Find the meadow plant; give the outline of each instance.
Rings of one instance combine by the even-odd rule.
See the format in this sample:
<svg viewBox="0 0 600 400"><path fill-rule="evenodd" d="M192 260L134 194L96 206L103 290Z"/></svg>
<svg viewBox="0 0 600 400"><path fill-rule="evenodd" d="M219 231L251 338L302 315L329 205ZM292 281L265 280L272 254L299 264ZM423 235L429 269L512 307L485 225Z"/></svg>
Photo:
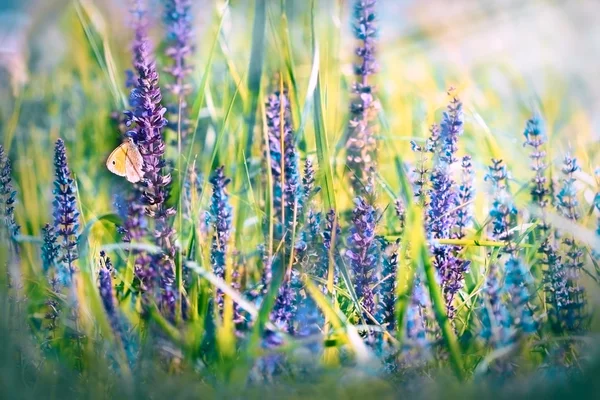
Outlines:
<svg viewBox="0 0 600 400"><path fill-rule="evenodd" d="M215 172L210 180L213 190L211 199L210 218L213 232L212 239L211 255L210 255L213 272L216 276L224 280L226 276L227 260L228 254L228 249L232 232L232 208L229 202L229 196L226 190L226 186L230 181L224 174L224 167L220 167ZM219 291L217 295L219 308L223 307L223 294Z"/></svg>
<svg viewBox="0 0 600 400"><path fill-rule="evenodd" d="M374 286L377 281L377 269L379 265L380 255L375 236L375 232L377 219L377 211L372 205L368 204L364 198L360 197L355 199L355 206L352 217L352 225L350 229L348 240L348 248L345 253L352 271L354 279L354 287L357 297L360 299L362 308L365 311L361 313L366 320L370 320L369 316L374 316L376 311L376 303Z"/></svg>
<svg viewBox="0 0 600 400"><path fill-rule="evenodd" d="M11 241L13 241L20 232L20 228L15 219L15 204L16 192L12 187L12 182L11 171L12 173L11 163L4 151L4 149L0 144L0 212L2 217L2 221L5 228ZM18 247L13 245L13 249L18 250Z"/></svg>
<svg viewBox="0 0 600 400"><path fill-rule="evenodd" d="M171 59L171 65L163 69L171 76L171 82L165 85L165 89L170 93L170 103L167 107L170 115L168 126L175 132L180 131L182 139L186 140L190 133L190 125L187 98L192 89L189 81L189 77L193 70L190 59L194 52L193 37L194 36L192 10L192 2L188 0L166 0L164 4L164 21L166 28L166 38L167 46L164 54Z"/></svg>
<svg viewBox="0 0 600 400"><path fill-rule="evenodd" d="M162 132L167 123L164 117L166 110L161 104L162 97L158 81L159 77L153 57L151 45L147 30L147 23L143 9L136 9L135 37L132 48L134 59L133 65L137 79L130 93L130 103L132 109L125 112L127 125L130 129L127 134L139 148L143 158L142 202L145 214L154 221L152 236L157 244L163 251L149 262L151 270L158 271L159 283L162 300L161 304L170 314L174 312L176 296L173 284L175 278L174 259L176 251L175 242L175 231L172 226L171 219L176 213L175 208L167 205L170 190L171 174L164 171L166 166L164 157L165 144ZM142 268L148 267L142 264L139 269L144 280L146 273ZM133 219L139 218L138 210L134 210Z"/></svg>
<svg viewBox="0 0 600 400"><path fill-rule="evenodd" d="M455 226L461 227L461 222L466 224L468 217L464 215L465 221L457 221L458 216L455 209L460 200L458 188L451 174L452 167L457 161L456 155L459 137L463 134L463 114L461 101L453 95L451 101L444 113L438 140L436 129L432 129L432 138L430 148L434 153L434 165L430 175L429 203L427 209L427 229L431 239L448 239L455 235L454 230ZM438 272L446 303L446 311L451 319L454 315L455 309L453 304L454 298L463 285L462 280L470 262L459 258L457 246L433 245L434 266ZM468 188L463 189L466 195Z"/></svg>
<svg viewBox="0 0 600 400"><path fill-rule="evenodd" d="M53 209L54 224L58 237L58 241L60 248L60 266L59 275L63 285L71 286L73 276L77 271L76 261L78 257L77 247L79 234L79 213L77 206L75 183L73 179L68 165L65 145L63 139L58 139L55 146L54 159L55 175Z"/></svg>
<svg viewBox="0 0 600 400"><path fill-rule="evenodd" d="M352 91L354 95L350 108L351 118L349 124L349 131L346 143L347 161L350 179L356 195L364 195L373 191L373 182L376 165L377 142L374 121L377 115L378 103L375 97L375 88L371 78L377 71L378 67L375 55L376 38L378 34L375 11L377 0L356 0L354 4L353 17L353 32L358 44L355 51L358 60L354 67L355 81L352 87Z"/></svg>
<svg viewBox="0 0 600 400"><path fill-rule="evenodd" d="M113 267L110 258L106 256L106 253L102 251L100 254L100 267L98 273L98 288L103 305L112 328L115 333L119 333L120 329L118 311L118 306L114 290L113 279L114 268Z"/></svg>
<svg viewBox="0 0 600 400"><path fill-rule="evenodd" d="M565 278L568 294L568 299L565 305L565 314L562 319L565 331L577 333L581 332L584 328L586 317L585 305L586 301L584 288L580 285L580 275L584 265L584 252L574 236L567 235L563 238ZM558 208L561 214L570 221L577 221L580 217L578 210L579 203L577 197L574 174L580 169L577 159L567 154L564 158L562 172L564 176L560 192L558 194Z"/></svg>
<svg viewBox="0 0 600 400"><path fill-rule="evenodd" d="M520 258L516 232L514 230L517 224L517 217L518 213L508 187L508 171L502 160L493 159L486 179L490 181L492 186L493 200L490 215L492 222L492 234L494 238L504 242L503 252L508 256L505 265L504 287L509 298L509 308L514 324L522 333L529 334L534 332L537 328L537 324L533 317L530 292L531 276Z"/></svg>

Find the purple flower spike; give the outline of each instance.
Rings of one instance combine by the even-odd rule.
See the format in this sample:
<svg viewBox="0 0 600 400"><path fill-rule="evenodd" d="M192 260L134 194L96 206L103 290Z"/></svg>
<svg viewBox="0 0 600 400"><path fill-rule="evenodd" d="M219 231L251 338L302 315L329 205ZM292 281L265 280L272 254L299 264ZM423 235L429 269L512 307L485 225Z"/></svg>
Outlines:
<svg viewBox="0 0 600 400"><path fill-rule="evenodd" d="M191 87L187 80L193 69L188 60L194 51L193 40L193 29L192 4L191 0L165 0L165 7L164 18L167 34L167 46L165 53L171 60L171 64L164 70L172 77L172 81L164 87L170 92L172 102L168 107L169 112L172 117L168 126L175 131L180 127L182 139L186 139L190 132L190 126L186 98L191 91Z"/></svg>
<svg viewBox="0 0 600 400"><path fill-rule="evenodd" d="M43 236L42 254L43 270L46 274L55 266L58 259L59 255L60 248L57 243L57 237L56 232L53 226L49 224L47 224L42 228Z"/></svg>
<svg viewBox="0 0 600 400"><path fill-rule="evenodd" d="M98 287L104 308L112 327L115 332L119 332L119 320L117 307L117 302L114 291L112 275L114 272L110 258L102 251L100 253L100 268L98 274Z"/></svg>
<svg viewBox="0 0 600 400"><path fill-rule="evenodd" d="M455 233L455 237L462 240L466 235L465 230L471 226L472 220L472 212L473 208L470 202L474 199L473 176L473 170L470 156L464 156L461 163L462 173L460 185L458 189L458 194L456 198L455 205L458 209L456 212L456 222L457 228Z"/></svg>
<svg viewBox="0 0 600 400"><path fill-rule="evenodd" d="M481 337L485 340L495 349L499 349L511 344L514 338L512 331L512 320L507 307L502 297L504 292L501 286L501 278L499 274L498 265L493 262L489 265L489 270L484 289L485 296L480 297L481 307L481 314L482 328L480 333Z"/></svg>
<svg viewBox="0 0 600 400"><path fill-rule="evenodd" d="M210 218L213 228L213 235L211 253L211 261L214 274L220 278L225 280L226 264L226 259L232 227L232 208L229 202L229 195L226 190L226 186L230 181L224 174L224 167L220 167L215 172L209 181L213 187L210 210ZM223 306L223 295L220 289L217 293L219 307Z"/></svg>
<svg viewBox="0 0 600 400"><path fill-rule="evenodd" d="M4 225L8 232L8 236L11 242L13 251L18 255L19 251L19 248L15 239L19 235L20 227L16 222L15 217L15 203L16 191L13 190L11 174L12 170L10 161L5 154L3 146L0 145L0 217Z"/></svg>
<svg viewBox="0 0 600 400"><path fill-rule="evenodd" d="M222 166L216 170L210 180L213 187L213 195L212 193L210 212L214 231L211 255L214 274L223 279L225 276L225 257L227 252L227 248L231 234L232 224L232 208L229 202L229 197L226 188L230 181L224 174L224 167Z"/></svg>
<svg viewBox="0 0 600 400"><path fill-rule="evenodd" d="M541 120L537 117L532 117L527 123L524 133L525 139L524 146L530 146L532 149L529 156L532 160L531 167L535 174L532 180L533 186L531 190L532 199L540 209L542 215L538 225L538 229L543 236L550 227L547 222L545 212L548 202L547 197L549 193L549 189L547 185L546 171L547 167L546 162L546 151L543 149L546 142L546 137L542 129Z"/></svg>
<svg viewBox="0 0 600 400"><path fill-rule="evenodd" d="M273 181L273 200L275 213L279 218L285 229L290 231L285 237L291 240L291 232L301 213L303 196L299 166L299 159L292 127L290 105L286 90L282 92L276 91L268 97L266 105L266 113L268 132L268 149L271 162L270 168Z"/></svg>
<svg viewBox="0 0 600 400"><path fill-rule="evenodd" d="M304 173L302 178L303 196L303 203L307 204L310 199L318 190L318 188L315 188L315 170L313 164L311 160L307 158L305 162L304 169Z"/></svg>
<svg viewBox="0 0 600 400"><path fill-rule="evenodd" d="M54 226L58 234L61 251L61 257L59 261L62 263L60 274L63 285L70 286L74 274L77 270L75 262L78 258L77 248L79 224L79 213L76 205L75 188L75 184L68 166L65 146L63 139L58 139L56 143L54 158L55 173L53 210L54 222Z"/></svg>
<svg viewBox="0 0 600 400"><path fill-rule="evenodd" d="M579 333L583 331L587 320L586 311L586 298L585 291L580 282L580 272L583 268L584 264L584 252L582 248L574 237L568 235L562 240L565 250L564 264L566 275L566 284L569 298L568 303L564 305L564 313L561 317L565 331L573 333ZM580 168L576 158L567 155L564 159L562 171L564 176L561 189L557 196L558 202L558 208L561 214L566 218L576 222L579 218L577 192L575 185L575 179L574 175Z"/></svg>
<svg viewBox="0 0 600 400"><path fill-rule="evenodd" d="M346 254L353 272L354 278L355 289L357 297L362 300L362 305L367 313L375 315L376 304L375 303L373 287L377 281L377 269L379 258L378 250L375 240L375 230L377 217L375 208L367 203L364 198L360 197L355 199L355 207L353 211L352 224L348 241L348 247Z"/></svg>
<svg viewBox="0 0 600 400"><path fill-rule="evenodd" d="M152 48L147 32L147 23L141 3L138 0L134 14L137 18L135 22L135 36L133 45L134 67L137 78L130 95L130 103L133 109L125 113L127 126L132 129L126 133L138 145L144 161L143 169L145 174L141 184L142 188L144 209L146 215L154 220L153 235L156 243L164 252L154 257L152 263L158 267L159 271L162 306L170 312L174 309L175 297L172 286L174 279L175 232L172 228L170 221L176 213L175 209L167 206L166 201L169 197L171 174L162 172L165 166L164 154L165 145L162 135L162 130L168 122L164 117L166 110L161 104L162 97L158 82L159 76L153 59Z"/></svg>
<svg viewBox="0 0 600 400"><path fill-rule="evenodd" d="M346 143L347 157L347 164L349 168L350 179L356 195L372 194L373 189L373 176L375 172L376 162L377 142L375 136L375 129L373 122L377 114L378 104L374 96L375 89L369 80L370 76L377 72L378 67L375 58L375 43L377 34L375 10L376 0L357 0L354 5L353 22L353 32L359 44L355 51L359 62L353 67L356 79L352 89L354 97L350 107L351 115L349 126L349 132Z"/></svg>
<svg viewBox="0 0 600 400"><path fill-rule="evenodd" d="M459 189L450 174L453 165L457 160L456 155L458 138L463 134L463 123L462 104L458 98L453 97L444 114L440 130L432 129L432 134L426 148L434 153L434 165L430 179L429 202L426 219L430 239L447 239L454 237L454 230L458 223L457 214L453 211L460 200ZM436 245L432 245L433 262L439 276L446 303L446 310L449 318L453 318L455 311L453 304L454 297L462 287L464 273L468 270L469 262L458 257L459 248L455 246Z"/></svg>
<svg viewBox="0 0 600 400"><path fill-rule="evenodd" d="M502 251L508 255L508 259L505 264L505 289L510 299L510 312L514 323L523 333L528 334L534 332L537 326L529 303L531 298L530 291L531 276L519 256L519 250L514 241L516 234L512 229L517 225L517 210L508 191L508 174L505 166L501 160L492 160L486 180L490 181L492 185L493 203L490 212L493 227L492 238L506 242Z"/></svg>
<svg viewBox="0 0 600 400"><path fill-rule="evenodd" d="M381 275L382 282L379 286L379 301L378 320L383 327L389 332L394 332L396 325L396 317L395 313L396 303L396 294L398 259L399 241L398 241L387 246L387 253L383 258L383 263Z"/></svg>

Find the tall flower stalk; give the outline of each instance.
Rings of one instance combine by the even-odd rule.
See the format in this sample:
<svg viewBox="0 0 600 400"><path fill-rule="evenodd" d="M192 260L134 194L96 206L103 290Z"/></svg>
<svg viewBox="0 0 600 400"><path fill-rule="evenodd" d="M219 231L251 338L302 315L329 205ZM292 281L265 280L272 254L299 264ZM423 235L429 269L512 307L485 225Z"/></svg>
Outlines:
<svg viewBox="0 0 600 400"><path fill-rule="evenodd" d="M213 189L210 207L210 217L213 230L211 253L211 261L213 269L213 273L218 277L225 280L226 276L226 269L227 265L226 260L232 228L232 208L229 202L229 195L226 190L226 186L231 181L224 175L224 167L219 167L210 179ZM223 294L219 289L217 292L217 302L221 311L223 306Z"/></svg>
<svg viewBox="0 0 600 400"><path fill-rule="evenodd" d="M98 272L98 287L101 299L107 316L113 330L116 335L120 335L120 325L118 313L118 306L114 291L113 282L113 276L114 270L110 259L102 250L100 253L100 268Z"/></svg>
<svg viewBox="0 0 600 400"><path fill-rule="evenodd" d="M576 333L581 332L584 328L585 318L585 293L583 288L580 283L580 272L584 264L583 258L584 254L583 250L572 235L567 235L563 239L563 243L565 250L564 267L565 267L568 296L569 299L564 311L563 321L564 327L567 332ZM561 189L557 196L558 200L558 209L563 216L575 223L579 218L577 192L575 186L575 180L574 175L580 168L576 158L566 155L564 159L562 171L564 177Z"/></svg>
<svg viewBox="0 0 600 400"><path fill-rule="evenodd" d="M187 141L190 131L190 125L188 111L187 97L191 91L191 86L188 82L188 78L193 69L189 59L195 50L192 42L194 33L193 28L192 4L191 0L165 0L164 19L167 35L166 39L167 45L165 53L170 60L170 65L163 70L171 76L171 81L164 87L170 92L171 102L167 107L170 115L169 126L173 131L180 131L182 140Z"/></svg>
<svg viewBox="0 0 600 400"><path fill-rule="evenodd" d="M546 158L547 158L545 149L547 138L542 126L542 121L535 115L527 121L524 133L525 139L524 146L531 147L530 157L531 161L531 168L534 173L530 192L532 200L538 208L540 213L536 230L542 240L539 252L541 256L540 262L544 265L544 286L546 293L546 302L548 306L548 314L551 322L558 328L561 324L562 315L569 301L566 273L562 258L558 255L555 243L553 243L551 227L547 220L547 209L551 192L546 174L548 168Z"/></svg>
<svg viewBox="0 0 600 400"><path fill-rule="evenodd" d="M76 261L78 258L77 245L79 234L79 212L76 205L75 186L67 161L65 145L63 139L58 139L55 146L54 161L55 172L53 208L54 226L56 230L61 251L61 269L59 273L62 283L67 286L71 286L73 276L77 270Z"/></svg>
<svg viewBox="0 0 600 400"><path fill-rule="evenodd" d="M272 315L274 321L290 333L294 333L294 322L297 312L299 281L298 273L293 268L298 251L304 250L302 240L297 243L297 238L303 236L298 228L303 221L304 201L308 201L314 180L312 167L309 163L306 178L307 187L303 187L299 166L299 157L295 141L291 118L290 104L286 88L281 87L269 96L266 103L266 117L268 132L268 148L273 186L273 200L274 212L277 223L276 237L284 240L285 245L282 252L274 256L273 265L284 270L283 280L281 284Z"/></svg>
<svg viewBox="0 0 600 400"><path fill-rule="evenodd" d="M268 132L268 150L271 164L270 166L273 183L273 201L275 214L282 225L289 247L292 233L302 209L302 199L307 193L303 193L299 167L299 159L292 127L290 105L286 90L279 89L268 97L266 104L266 112ZM309 178L308 184L314 182L314 178ZM311 167L309 165L309 174Z"/></svg>
<svg viewBox="0 0 600 400"><path fill-rule="evenodd" d="M161 104L162 96L158 81L159 77L153 57L144 11L138 0L137 4L135 27L135 36L132 49L134 57L133 67L137 78L130 94L130 103L132 110L126 111L126 125L133 128L126 133L138 147L143 157L143 166L144 178L141 183L142 199L145 214L154 221L153 236L157 245L162 249L161 253L153 258L152 263L158 266L160 280L161 304L169 313L173 313L176 300L173 284L174 279L175 233L170 220L176 213L175 209L167 206L166 201L169 196L169 189L172 175L165 173L165 162L164 158L165 148L162 132L167 123L164 117L166 110Z"/></svg>
<svg viewBox="0 0 600 400"><path fill-rule="evenodd" d="M481 337L485 340L495 349L500 349L511 344L513 339L512 324L512 319L503 297L504 292L502 288L502 277L499 272L498 264L495 262L491 262L480 302L482 307L481 314L482 328L480 333Z"/></svg>
<svg viewBox="0 0 600 400"><path fill-rule="evenodd" d="M353 31L358 44L355 51L358 61L354 66L355 81L352 87L353 97L350 108L351 116L349 124L349 132L346 143L347 159L347 165L349 169L349 176L355 195L362 195L371 194L373 189L373 176L376 167L377 145L374 122L377 112L378 104L374 95L375 89L370 78L376 73L378 68L375 56L375 44L378 31L376 25L376 17L375 12L376 0L356 0L354 5L353 18Z"/></svg>
<svg viewBox="0 0 600 400"><path fill-rule="evenodd" d="M513 322L519 328L522 333L528 334L534 332L537 327L530 304L531 296L529 288L531 283L531 276L519 256L519 248L515 242L516 234L512 229L517 225L517 210L508 191L508 175L506 167L501 160L492 160L486 180L490 181L492 185L493 201L490 216L492 220L492 238L506 242L503 251L507 256L505 264L505 274L504 287L510 300L510 310Z"/></svg>
<svg viewBox="0 0 600 400"><path fill-rule="evenodd" d="M458 98L453 97L443 117L439 138L435 138L431 145L435 155L434 164L430 179L431 185L429 192L429 205L427 209L427 226L430 240L452 238L454 229L457 224L457 215L454 211L459 198L456 184L450 173L457 160L456 156L458 139L463 134L463 117L462 104ZM454 317L455 309L453 303L454 298L463 285L463 276L469 266L469 262L462 259L458 256L459 247L434 244L432 248L433 262L439 276L446 303L446 311L450 319Z"/></svg>
<svg viewBox="0 0 600 400"><path fill-rule="evenodd" d="M346 255L349 260L354 279L354 284L357 297L361 300L365 319L369 319L368 314L375 316L376 308L374 286L377 281L377 269L379 261L379 254L375 237L375 232L377 217L375 208L371 205L362 197L355 198L355 207L353 211L352 222Z"/></svg>
<svg viewBox="0 0 600 400"><path fill-rule="evenodd" d="M532 180L533 185L530 192L532 199L540 209L541 215L537 228L541 235L545 236L549 228L546 217L546 210L548 203L548 198L549 190L547 186L546 169L547 171L546 156L546 152L544 148L546 141L546 137L542 128L541 122L539 118L534 116L527 121L524 133L525 139L524 146L530 146L532 150L529 155L532 161L531 168L535 174Z"/></svg>
<svg viewBox="0 0 600 400"><path fill-rule="evenodd" d="M461 179L455 203L456 209L456 230L454 236L458 239L462 239L466 237L466 230L471 227L473 215L472 214L473 207L471 203L474 198L473 177L474 174L472 164L471 156L463 156L461 163Z"/></svg>
<svg viewBox="0 0 600 400"><path fill-rule="evenodd" d="M12 179L11 174L12 172L11 163L4 151L3 145L0 145L0 216L8 234L8 237L13 245L14 252L18 252L18 248L16 244L15 239L18 235L20 231L20 226L16 223L15 216L15 202L16 192L12 187Z"/></svg>
<svg viewBox="0 0 600 400"><path fill-rule="evenodd" d="M396 294L399 244L399 240L384 247L385 254L382 261L381 282L378 289L379 295L379 306L377 312L378 322L389 332L394 332L396 327L396 317L395 313L396 303Z"/></svg>

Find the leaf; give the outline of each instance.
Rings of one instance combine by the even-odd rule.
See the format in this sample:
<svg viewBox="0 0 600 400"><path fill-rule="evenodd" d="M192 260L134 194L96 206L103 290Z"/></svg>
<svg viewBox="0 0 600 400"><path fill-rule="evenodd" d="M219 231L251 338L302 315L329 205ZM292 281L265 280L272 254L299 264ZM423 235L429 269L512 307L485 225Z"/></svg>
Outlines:
<svg viewBox="0 0 600 400"><path fill-rule="evenodd" d="M333 180L333 175L326 129L324 121L324 112L322 104L322 99L320 77L320 73L316 73L316 84L313 96L314 100L314 128L317 147L317 155L319 166L322 172L322 183L325 200L325 207L329 209L336 209L336 203ZM315 25L315 0L311 4L311 20L313 55L313 73L311 73L311 79L315 74L315 65L319 65L319 49Z"/></svg>
<svg viewBox="0 0 600 400"><path fill-rule="evenodd" d="M118 215L114 213L106 213L95 217L85 224L79 236L78 245L78 251L80 259L87 260L89 248L89 238L92 229L96 223L101 222L106 222L110 223L114 225L122 225L122 220ZM88 265L84 261L83 265Z"/></svg>
<svg viewBox="0 0 600 400"><path fill-rule="evenodd" d="M251 154L251 150L253 139L253 134L256 121L261 84L263 65L264 61L265 41L266 11L266 0L256 0L255 7L255 12L253 25L251 54L248 72L248 81L247 86L251 99L249 107L247 111L247 133L245 151L247 155Z"/></svg>
<svg viewBox="0 0 600 400"><path fill-rule="evenodd" d="M333 306L329 301L306 275L304 275L303 278L306 288L317 304L321 309L328 319L333 324L334 328L342 328L345 330L348 341L355 353L359 364L363 364L372 361L373 357L360 336L355 326L351 324L343 313L337 312Z"/></svg>

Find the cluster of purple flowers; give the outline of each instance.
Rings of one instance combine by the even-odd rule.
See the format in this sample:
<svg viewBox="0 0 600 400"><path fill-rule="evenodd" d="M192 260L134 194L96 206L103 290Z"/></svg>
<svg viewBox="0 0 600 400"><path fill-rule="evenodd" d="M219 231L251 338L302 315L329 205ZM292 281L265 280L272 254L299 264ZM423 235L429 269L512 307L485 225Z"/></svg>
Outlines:
<svg viewBox="0 0 600 400"><path fill-rule="evenodd" d="M546 173L547 167L544 147L546 140L541 121L538 117L533 117L527 123L524 134L526 139L524 145L529 145L532 149L530 156L532 160L531 167L535 174L532 183L531 195L534 203L538 206L540 215L537 228L543 241L540 247L541 263L545 266L544 273L544 282L549 318L554 330L561 332L581 332L584 328L586 318L585 303L585 293L579 282L579 272L583 265L583 251L574 238L568 235L562 239L563 248L557 245L553 228L548 222L546 216L551 188L548 187ZM567 219L574 221L579 219L577 194L574 175L579 169L577 160L569 155L565 155L562 171L564 177L559 192L551 198L556 209Z"/></svg>
<svg viewBox="0 0 600 400"><path fill-rule="evenodd" d="M584 326L586 322L586 312L585 307L586 303L585 292L580 283L580 272L584 265L584 252L582 248L574 237L568 235L563 238L564 252L564 265L568 295L568 301L564 306L564 314L563 319L564 329L568 332L578 333L584 330ZM576 222L579 218L577 194L574 175L580 168L576 159L567 154L564 159L562 171L564 176L562 186L557 196L557 203L558 209L565 218Z"/></svg>
<svg viewBox="0 0 600 400"><path fill-rule="evenodd" d="M273 200L275 214L286 231L285 234L291 237L291 232L297 220L301 214L302 200L302 189L299 168L299 159L292 126L289 100L286 90L278 90L269 96L266 103L266 118L268 130L268 149L270 160L270 166L273 183ZM310 194L310 185L314 185L314 172L310 163L303 179L306 181L304 195Z"/></svg>
<svg viewBox="0 0 600 400"><path fill-rule="evenodd" d="M164 86L171 93L171 102L168 106L169 114L169 127L175 131L180 130L183 139L187 139L190 133L190 125L186 98L191 91L191 86L187 80L193 69L189 63L189 59L195 49L192 43L194 31L192 26L193 22L191 9L192 5L191 0L165 0L164 19L167 32L167 47L164 53L172 60L170 65L164 70L172 77L172 81Z"/></svg>
<svg viewBox="0 0 600 400"><path fill-rule="evenodd" d="M349 132L346 143L347 159L347 164L349 168L350 179L356 195L363 195L369 193L373 190L373 175L375 171L377 144L373 122L376 116L378 105L374 95L375 89L369 79L378 69L375 57L375 40L378 34L375 12L376 0L357 0L354 5L353 17L354 21L354 34L359 43L356 52L359 62L353 67L356 78L352 88L354 98L350 106L351 118L349 124Z"/></svg>
<svg viewBox="0 0 600 400"><path fill-rule="evenodd" d="M525 141L524 146L530 146L532 149L530 156L532 162L531 167L535 174L533 181L533 186L531 192L532 199L540 209L542 216L537 226L543 235L549 228L545 216L545 212L548 202L547 198L549 191L545 174L547 168L546 161L546 151L543 149L546 142L546 137L542 128L541 120L536 116L528 120L524 131Z"/></svg>
<svg viewBox="0 0 600 400"><path fill-rule="evenodd" d="M153 57L147 30L147 23L142 5L138 2L135 12L135 36L132 48L135 80L130 95L130 104L132 109L125 112L126 124L131 129L126 133L138 147L143 158L143 170L144 176L137 190L141 193L141 203L145 215L154 221L152 235L157 245L162 249L162 253L149 259L144 253L136 263L139 281L143 282L143 286L152 285L148 278L153 279L156 274L160 279L161 305L172 315L177 296L173 286L175 275L174 267L175 245L175 232L170 221L177 211L166 203L170 193L171 174L165 172L166 163L164 158L165 144L162 132L167 123L164 117L166 110L161 104L162 96L158 81L159 77ZM141 216L139 207L132 206L131 224L136 228L142 224L137 222ZM132 233L126 232L131 240Z"/></svg>
<svg viewBox="0 0 600 400"><path fill-rule="evenodd" d="M537 329L537 324L533 317L530 292L531 276L520 259L518 246L515 241L517 235L513 228L516 227L517 210L508 191L508 175L506 167L501 160L492 160L486 180L490 181L492 186L493 200L490 216L492 220L492 238L506 242L502 252L507 254L508 258L504 266L504 288L510 300L509 307L513 324L526 334L533 333Z"/></svg>
<svg viewBox="0 0 600 400"><path fill-rule="evenodd" d="M53 209L54 225L56 230L61 251L61 255L59 261L60 269L59 274L64 285L70 286L74 275L77 270L75 262L78 258L77 247L78 241L79 219L79 213L76 206L75 185L68 165L65 145L63 139L58 139L55 148L54 160L55 172Z"/></svg>
<svg viewBox="0 0 600 400"><path fill-rule="evenodd" d="M374 286L377 282L377 270L379 263L380 255L376 240L375 233L377 218L377 214L376 210L372 205L368 204L364 198L359 197L355 199L355 207L353 211L352 221L346 254L353 272L355 289L357 297L361 300L361 304L364 310L365 319L369 320L368 315L375 315L376 306Z"/></svg>
<svg viewBox="0 0 600 400"><path fill-rule="evenodd" d="M101 251L100 254L100 268L98 272L98 288L103 305L113 329L115 332L119 332L119 321L117 311L117 302L114 291L113 282L113 276L114 270L110 258L106 256L105 252Z"/></svg>
<svg viewBox="0 0 600 400"><path fill-rule="evenodd" d="M456 155L458 139L463 134L463 117L462 104L459 99L453 96L443 117L439 136L434 128L429 147L434 153L434 165L430 176L429 203L427 209L427 231L431 240L452 238L456 236L454 230L457 225L460 229L459 234L464 234L463 230L470 218L467 207L459 213L454 211L457 206L463 206L461 200L469 201L470 189L466 187L458 188L451 174L452 167L457 161ZM451 319L455 311L453 304L454 297L462 287L463 274L468 270L469 262L462 259L458 256L459 248L455 246L433 245L432 250L434 258L434 265L439 275L446 302L446 310ZM468 172L470 162L467 158L465 168Z"/></svg>
<svg viewBox="0 0 600 400"><path fill-rule="evenodd" d="M229 195L226 190L226 186L231 181L224 175L224 167L219 167L210 179L213 189L213 193L211 198L210 213L210 221L213 228L213 234L211 252L211 262L214 274L220 278L225 280L226 270L226 259L228 252L228 247L232 230L232 208L229 202ZM223 294L219 291L217 295L219 305L222 306L223 302Z"/></svg>
<svg viewBox="0 0 600 400"><path fill-rule="evenodd" d="M15 203L16 191L13 190L11 182L12 181L11 174L12 170L10 161L4 152L4 148L0 144L0 216L8 233L8 237L13 241L20 232L20 226L16 223L15 216ZM14 249L18 249L15 245Z"/></svg>

